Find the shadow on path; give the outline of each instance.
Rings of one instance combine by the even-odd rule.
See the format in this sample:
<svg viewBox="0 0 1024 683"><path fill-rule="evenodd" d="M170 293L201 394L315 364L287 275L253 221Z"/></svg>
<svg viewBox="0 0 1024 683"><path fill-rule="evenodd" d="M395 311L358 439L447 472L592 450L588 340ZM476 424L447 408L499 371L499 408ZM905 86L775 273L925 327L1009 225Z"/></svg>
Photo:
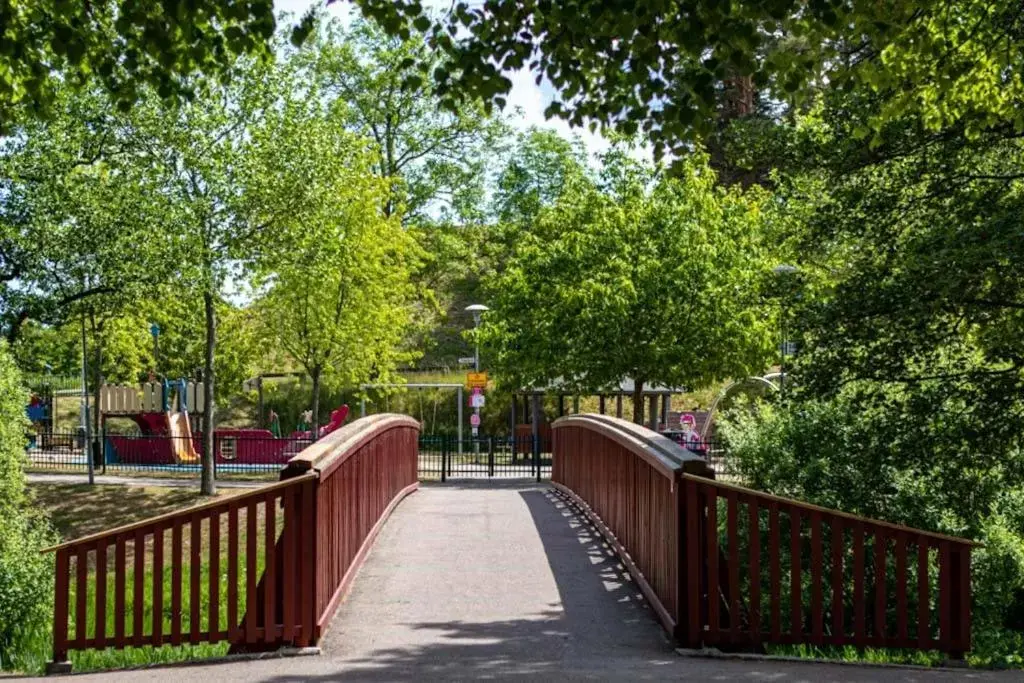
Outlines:
<svg viewBox="0 0 1024 683"><path fill-rule="evenodd" d="M393 534L383 538L356 584L357 589L339 615L325 645L326 654L346 664L337 676L344 679L383 680L413 676L473 679L526 675L561 678L572 672L601 672L605 667L629 665L630 678L643 678L641 668L661 669L678 660L633 584L593 529L546 486L501 483L496 485L431 487L409 499L405 513L389 522ZM372 621L378 633L361 633L368 625L355 622L355 618Z"/></svg>

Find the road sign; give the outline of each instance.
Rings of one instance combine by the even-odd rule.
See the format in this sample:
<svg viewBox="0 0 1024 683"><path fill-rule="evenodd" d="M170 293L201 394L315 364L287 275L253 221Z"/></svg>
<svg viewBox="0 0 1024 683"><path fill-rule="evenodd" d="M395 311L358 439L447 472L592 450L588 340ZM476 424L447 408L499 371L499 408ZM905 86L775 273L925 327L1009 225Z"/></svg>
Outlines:
<svg viewBox="0 0 1024 683"><path fill-rule="evenodd" d="M473 428L479 427L481 421L480 415L475 413L470 416L470 423Z"/></svg>
<svg viewBox="0 0 1024 683"><path fill-rule="evenodd" d="M475 363L475 357L460 357L458 360L458 364L471 365Z"/></svg>
<svg viewBox="0 0 1024 683"><path fill-rule="evenodd" d="M466 385L471 388L476 387L484 388L487 386L488 376L486 372L467 372Z"/></svg>
<svg viewBox="0 0 1024 683"><path fill-rule="evenodd" d="M485 403L485 396L481 393L474 393L470 398L470 404L472 408L480 408L484 407Z"/></svg>

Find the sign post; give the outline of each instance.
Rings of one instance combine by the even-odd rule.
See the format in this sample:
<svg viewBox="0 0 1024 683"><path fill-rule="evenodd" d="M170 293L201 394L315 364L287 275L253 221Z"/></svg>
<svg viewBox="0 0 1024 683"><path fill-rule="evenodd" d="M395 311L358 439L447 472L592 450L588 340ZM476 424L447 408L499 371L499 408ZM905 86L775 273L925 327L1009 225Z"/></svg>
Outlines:
<svg viewBox="0 0 1024 683"><path fill-rule="evenodd" d="M483 392L487 385L488 379L487 372L467 372L466 386L471 390L470 405L473 409L473 413L470 420L472 437L474 437L474 453L479 453L479 444L476 439L479 435L479 426L481 422L480 413L480 409L485 403Z"/></svg>

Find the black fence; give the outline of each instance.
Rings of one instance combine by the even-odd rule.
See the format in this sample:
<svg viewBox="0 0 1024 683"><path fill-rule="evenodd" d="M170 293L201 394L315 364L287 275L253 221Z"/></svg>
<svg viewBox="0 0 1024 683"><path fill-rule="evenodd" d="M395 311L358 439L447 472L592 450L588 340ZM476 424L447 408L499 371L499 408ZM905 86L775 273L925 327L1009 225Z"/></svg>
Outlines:
<svg viewBox="0 0 1024 683"><path fill-rule="evenodd" d="M31 470L83 472L88 469L88 459L91 455L95 471L101 473L143 472L154 475L167 474L199 475L203 448L201 433L190 437L166 435L151 436L103 432L86 448L84 430L55 430L28 434L26 446L27 467ZM228 433L214 435L214 467L218 476L260 473L276 475L288 460L311 443L306 439Z"/></svg>
<svg viewBox="0 0 1024 683"><path fill-rule="evenodd" d="M102 474L144 473L151 476L175 475L198 476L201 471L202 436L180 437L166 435L150 436L104 432L89 449L85 448L84 432L80 430L34 432L27 437L26 452L28 469L36 471L85 472L88 467L87 452L92 454L95 471ZM550 439L503 436L458 437L453 435L421 435L419 442L419 475L422 480L477 479L495 478L544 480L550 478L552 461ZM254 435L217 433L214 440L216 473L218 477L262 475L269 477L276 476L287 461L311 443L308 439ZM702 440L698 443L681 441L676 432L665 434L706 459L719 477L727 480L737 478L724 441Z"/></svg>
<svg viewBox="0 0 1024 683"><path fill-rule="evenodd" d="M549 444L533 437L486 436L458 438L454 436L432 435L422 435L419 444L419 476L421 480L477 479L490 478L531 479L538 481L550 478L552 458Z"/></svg>
<svg viewBox="0 0 1024 683"><path fill-rule="evenodd" d="M728 446L724 440L693 437L685 432L677 431L663 431L661 433L696 454L705 458L715 473L717 478L728 480L739 479L739 473L734 466L734 461L730 458Z"/></svg>

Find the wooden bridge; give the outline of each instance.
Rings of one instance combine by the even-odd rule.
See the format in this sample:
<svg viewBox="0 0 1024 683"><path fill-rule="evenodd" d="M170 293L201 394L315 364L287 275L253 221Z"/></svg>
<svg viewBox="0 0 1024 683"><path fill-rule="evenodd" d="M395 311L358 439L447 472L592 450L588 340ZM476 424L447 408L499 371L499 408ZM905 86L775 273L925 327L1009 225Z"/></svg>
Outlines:
<svg viewBox="0 0 1024 683"><path fill-rule="evenodd" d="M666 633L679 646L761 651L769 644L843 645L938 650L957 660L970 650L970 541L870 520L715 481L703 460L654 432L611 416L575 415L555 422L552 482L533 493L586 519L616 554ZM417 488L418 422L403 415L379 415L360 419L301 452L282 472L281 481L245 493L56 546L53 672L69 671L69 651L227 642L233 653L319 645L388 517ZM553 564L552 530L538 522L531 535L544 543L519 542L502 556L489 554L519 522L507 520L474 528L474 515L508 499L508 484L473 489L431 488L409 500L426 501L410 520L444 519L445 540L432 538L440 526L407 528L405 537L384 548L389 564L374 571L425 575L423 556L455 558L493 577L518 576L523 567L544 559ZM356 637L358 623L375 617L373 602L386 600L383 589L359 598L367 613L346 614L339 638ZM481 588L449 578L445 601L490 600L492 596L467 593ZM395 603L409 605L433 587L410 582ZM431 509L429 493L444 492L444 504ZM457 509L462 498L477 507Z"/></svg>

